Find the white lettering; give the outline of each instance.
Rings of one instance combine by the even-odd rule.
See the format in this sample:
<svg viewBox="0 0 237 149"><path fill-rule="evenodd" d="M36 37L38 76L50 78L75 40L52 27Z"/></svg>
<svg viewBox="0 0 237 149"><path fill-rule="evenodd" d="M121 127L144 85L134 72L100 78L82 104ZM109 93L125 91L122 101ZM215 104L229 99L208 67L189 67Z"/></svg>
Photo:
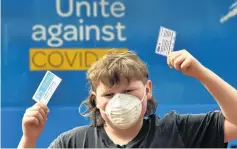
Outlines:
<svg viewBox="0 0 237 149"><path fill-rule="evenodd" d="M79 22L80 23L79 29L79 33L80 41L83 41L84 39L84 26L80 24L84 24L83 23L83 19L80 19Z"/></svg>
<svg viewBox="0 0 237 149"><path fill-rule="evenodd" d="M46 39L46 28L42 25L35 25L34 27L33 25L32 31L33 29L32 38L33 40L37 41L41 41L41 40L45 41Z"/></svg>
<svg viewBox="0 0 237 149"><path fill-rule="evenodd" d="M62 32L62 25L61 23L57 25L51 25L48 29L49 35L52 37L47 41L49 42L47 42L49 46L54 47L58 47L62 45L63 44L63 40L57 36L60 36Z"/></svg>
<svg viewBox="0 0 237 149"><path fill-rule="evenodd" d="M124 33L126 28L126 26L120 22L114 22L114 19L108 21L104 19L105 18L114 17L112 18L121 18L125 16L125 4L119 1L99 0L95 1L83 0L56 0L56 12L59 17L67 18L65 17L77 17L78 19L77 25L73 24L64 24L60 23L47 26L39 24L34 25L32 28L32 39L37 42L42 41L47 42L47 45L51 47L59 47L63 45L64 41L72 42L76 42L81 41L81 42L88 41L103 41L108 42L117 40L118 41L126 41L127 39ZM93 18L95 18L95 24L93 24ZM89 24L86 23L87 20L89 20ZM112 24L107 24L109 21Z"/></svg>
<svg viewBox="0 0 237 149"><path fill-rule="evenodd" d="M220 19L220 22L223 23L227 21L231 18L237 15L237 2L235 2L235 4L234 2L230 8L231 9L233 9L229 11L227 15L226 15Z"/></svg>
<svg viewBox="0 0 237 149"><path fill-rule="evenodd" d="M100 4L101 6L101 10L102 16L107 18L108 16L109 18L109 14L107 13L106 12L106 5L109 5L109 3L104 0L101 0Z"/></svg>
<svg viewBox="0 0 237 149"><path fill-rule="evenodd" d="M75 26L71 25L67 25L67 27L66 25L64 29L65 33L63 36L65 40L70 41L77 41L78 40L77 37L78 37L77 34L77 28Z"/></svg>
<svg viewBox="0 0 237 149"><path fill-rule="evenodd" d="M91 7L89 3L85 1L81 1L83 2L77 2L76 5L76 15L79 17L81 17L81 6L85 6L87 18L88 17L92 16L91 15Z"/></svg>
<svg viewBox="0 0 237 149"><path fill-rule="evenodd" d="M61 0L56 0L56 11L59 16L64 17L68 17L72 15L73 11L73 0L68 0L69 2L69 9L67 13L63 13L61 10Z"/></svg>
<svg viewBox="0 0 237 149"><path fill-rule="evenodd" d="M125 12L125 7L123 3L119 2L116 2L111 5L111 10L110 10L113 16L119 18L123 17L125 14L124 10Z"/></svg>
<svg viewBox="0 0 237 149"><path fill-rule="evenodd" d="M107 25L103 27L102 30L102 32L107 36L102 36L102 39L105 41L113 41L115 37L114 33L113 32L114 27L109 25Z"/></svg>
<svg viewBox="0 0 237 149"><path fill-rule="evenodd" d="M122 26L120 22L118 22L116 27L117 31L118 39L120 41L125 41L126 39L126 37L122 37L122 30L126 28L125 27L123 24Z"/></svg>
<svg viewBox="0 0 237 149"><path fill-rule="evenodd" d="M95 32L95 36L97 41L101 40L100 39L100 30L98 26L94 25L90 25L89 27L87 24L85 30L86 28L86 39L87 41L90 40L90 35L91 35L90 31L93 29Z"/></svg>

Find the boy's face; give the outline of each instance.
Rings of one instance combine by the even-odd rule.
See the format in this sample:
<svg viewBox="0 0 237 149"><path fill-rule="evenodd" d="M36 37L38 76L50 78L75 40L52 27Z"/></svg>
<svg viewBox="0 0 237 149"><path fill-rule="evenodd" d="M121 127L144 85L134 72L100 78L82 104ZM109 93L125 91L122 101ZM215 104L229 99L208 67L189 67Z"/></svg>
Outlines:
<svg viewBox="0 0 237 149"><path fill-rule="evenodd" d="M108 102L114 95L118 93L122 93L129 94L135 96L139 99L142 100L145 91L145 96L143 101L142 104L142 110L141 119L143 119L145 112L146 114L147 104L147 100L150 100L152 96L152 83L150 80L146 83L146 87L142 82L143 81L135 80L131 80L129 84L126 79L121 79L121 80L120 84L111 88L109 88L102 83L99 84L96 90L96 99L96 104L97 108L101 109L105 111L105 108ZM103 112L101 112L100 111L101 115L107 124L112 124L107 116Z"/></svg>

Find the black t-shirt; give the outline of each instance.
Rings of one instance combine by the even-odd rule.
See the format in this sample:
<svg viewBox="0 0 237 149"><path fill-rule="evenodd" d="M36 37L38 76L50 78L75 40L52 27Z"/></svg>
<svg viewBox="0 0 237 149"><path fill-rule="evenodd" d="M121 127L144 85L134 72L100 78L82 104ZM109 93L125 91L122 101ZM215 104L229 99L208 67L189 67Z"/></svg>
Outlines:
<svg viewBox="0 0 237 149"><path fill-rule="evenodd" d="M49 148L226 148L228 143L224 143L224 115L220 112L210 112L206 114L190 114L180 115L175 112L170 112L161 119L155 115L152 115L145 119L142 127L137 136L131 141L127 144L122 146L114 144L112 140L108 136L105 131L103 127L97 127L85 126L77 127L73 129L63 133L59 136L50 144Z"/></svg>

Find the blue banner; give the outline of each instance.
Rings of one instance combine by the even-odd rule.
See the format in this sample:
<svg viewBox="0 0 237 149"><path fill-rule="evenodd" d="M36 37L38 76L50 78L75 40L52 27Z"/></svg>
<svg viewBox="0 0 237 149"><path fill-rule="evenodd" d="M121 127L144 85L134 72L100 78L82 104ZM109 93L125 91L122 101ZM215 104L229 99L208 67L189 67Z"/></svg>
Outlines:
<svg viewBox="0 0 237 149"><path fill-rule="evenodd" d="M34 103L32 97L44 75L46 70L50 70L63 80L49 102L49 106L76 106L87 97L89 88L85 74L91 63L104 54L104 51L113 48L121 50L134 50L147 65L153 82L153 93L159 104L168 105L212 104L216 105L215 101L201 83L178 72L169 68L165 57L155 54L155 50L160 26L164 26L173 30L177 33L174 50L186 49L204 65L216 73L237 89L237 2L232 0L185 0L181 1L161 0L89 0L85 1L81 0L2 0L2 56L1 60L2 66L2 108L25 107L29 107ZM19 114L18 120L21 121Z"/></svg>

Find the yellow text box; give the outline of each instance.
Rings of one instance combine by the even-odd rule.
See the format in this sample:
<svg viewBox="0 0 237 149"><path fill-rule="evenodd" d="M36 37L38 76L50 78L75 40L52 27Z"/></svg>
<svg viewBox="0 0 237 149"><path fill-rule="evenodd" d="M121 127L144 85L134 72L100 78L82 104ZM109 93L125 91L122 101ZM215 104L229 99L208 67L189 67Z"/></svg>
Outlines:
<svg viewBox="0 0 237 149"><path fill-rule="evenodd" d="M37 48L33 48L31 49L30 50L30 70L34 71L39 70L87 70L89 69L91 64L107 53L111 51L111 49L104 49L100 48L100 49L96 48L92 48L84 49L86 48L80 49L47 49ZM112 51L121 52L125 52L129 50L125 48L120 48Z"/></svg>

